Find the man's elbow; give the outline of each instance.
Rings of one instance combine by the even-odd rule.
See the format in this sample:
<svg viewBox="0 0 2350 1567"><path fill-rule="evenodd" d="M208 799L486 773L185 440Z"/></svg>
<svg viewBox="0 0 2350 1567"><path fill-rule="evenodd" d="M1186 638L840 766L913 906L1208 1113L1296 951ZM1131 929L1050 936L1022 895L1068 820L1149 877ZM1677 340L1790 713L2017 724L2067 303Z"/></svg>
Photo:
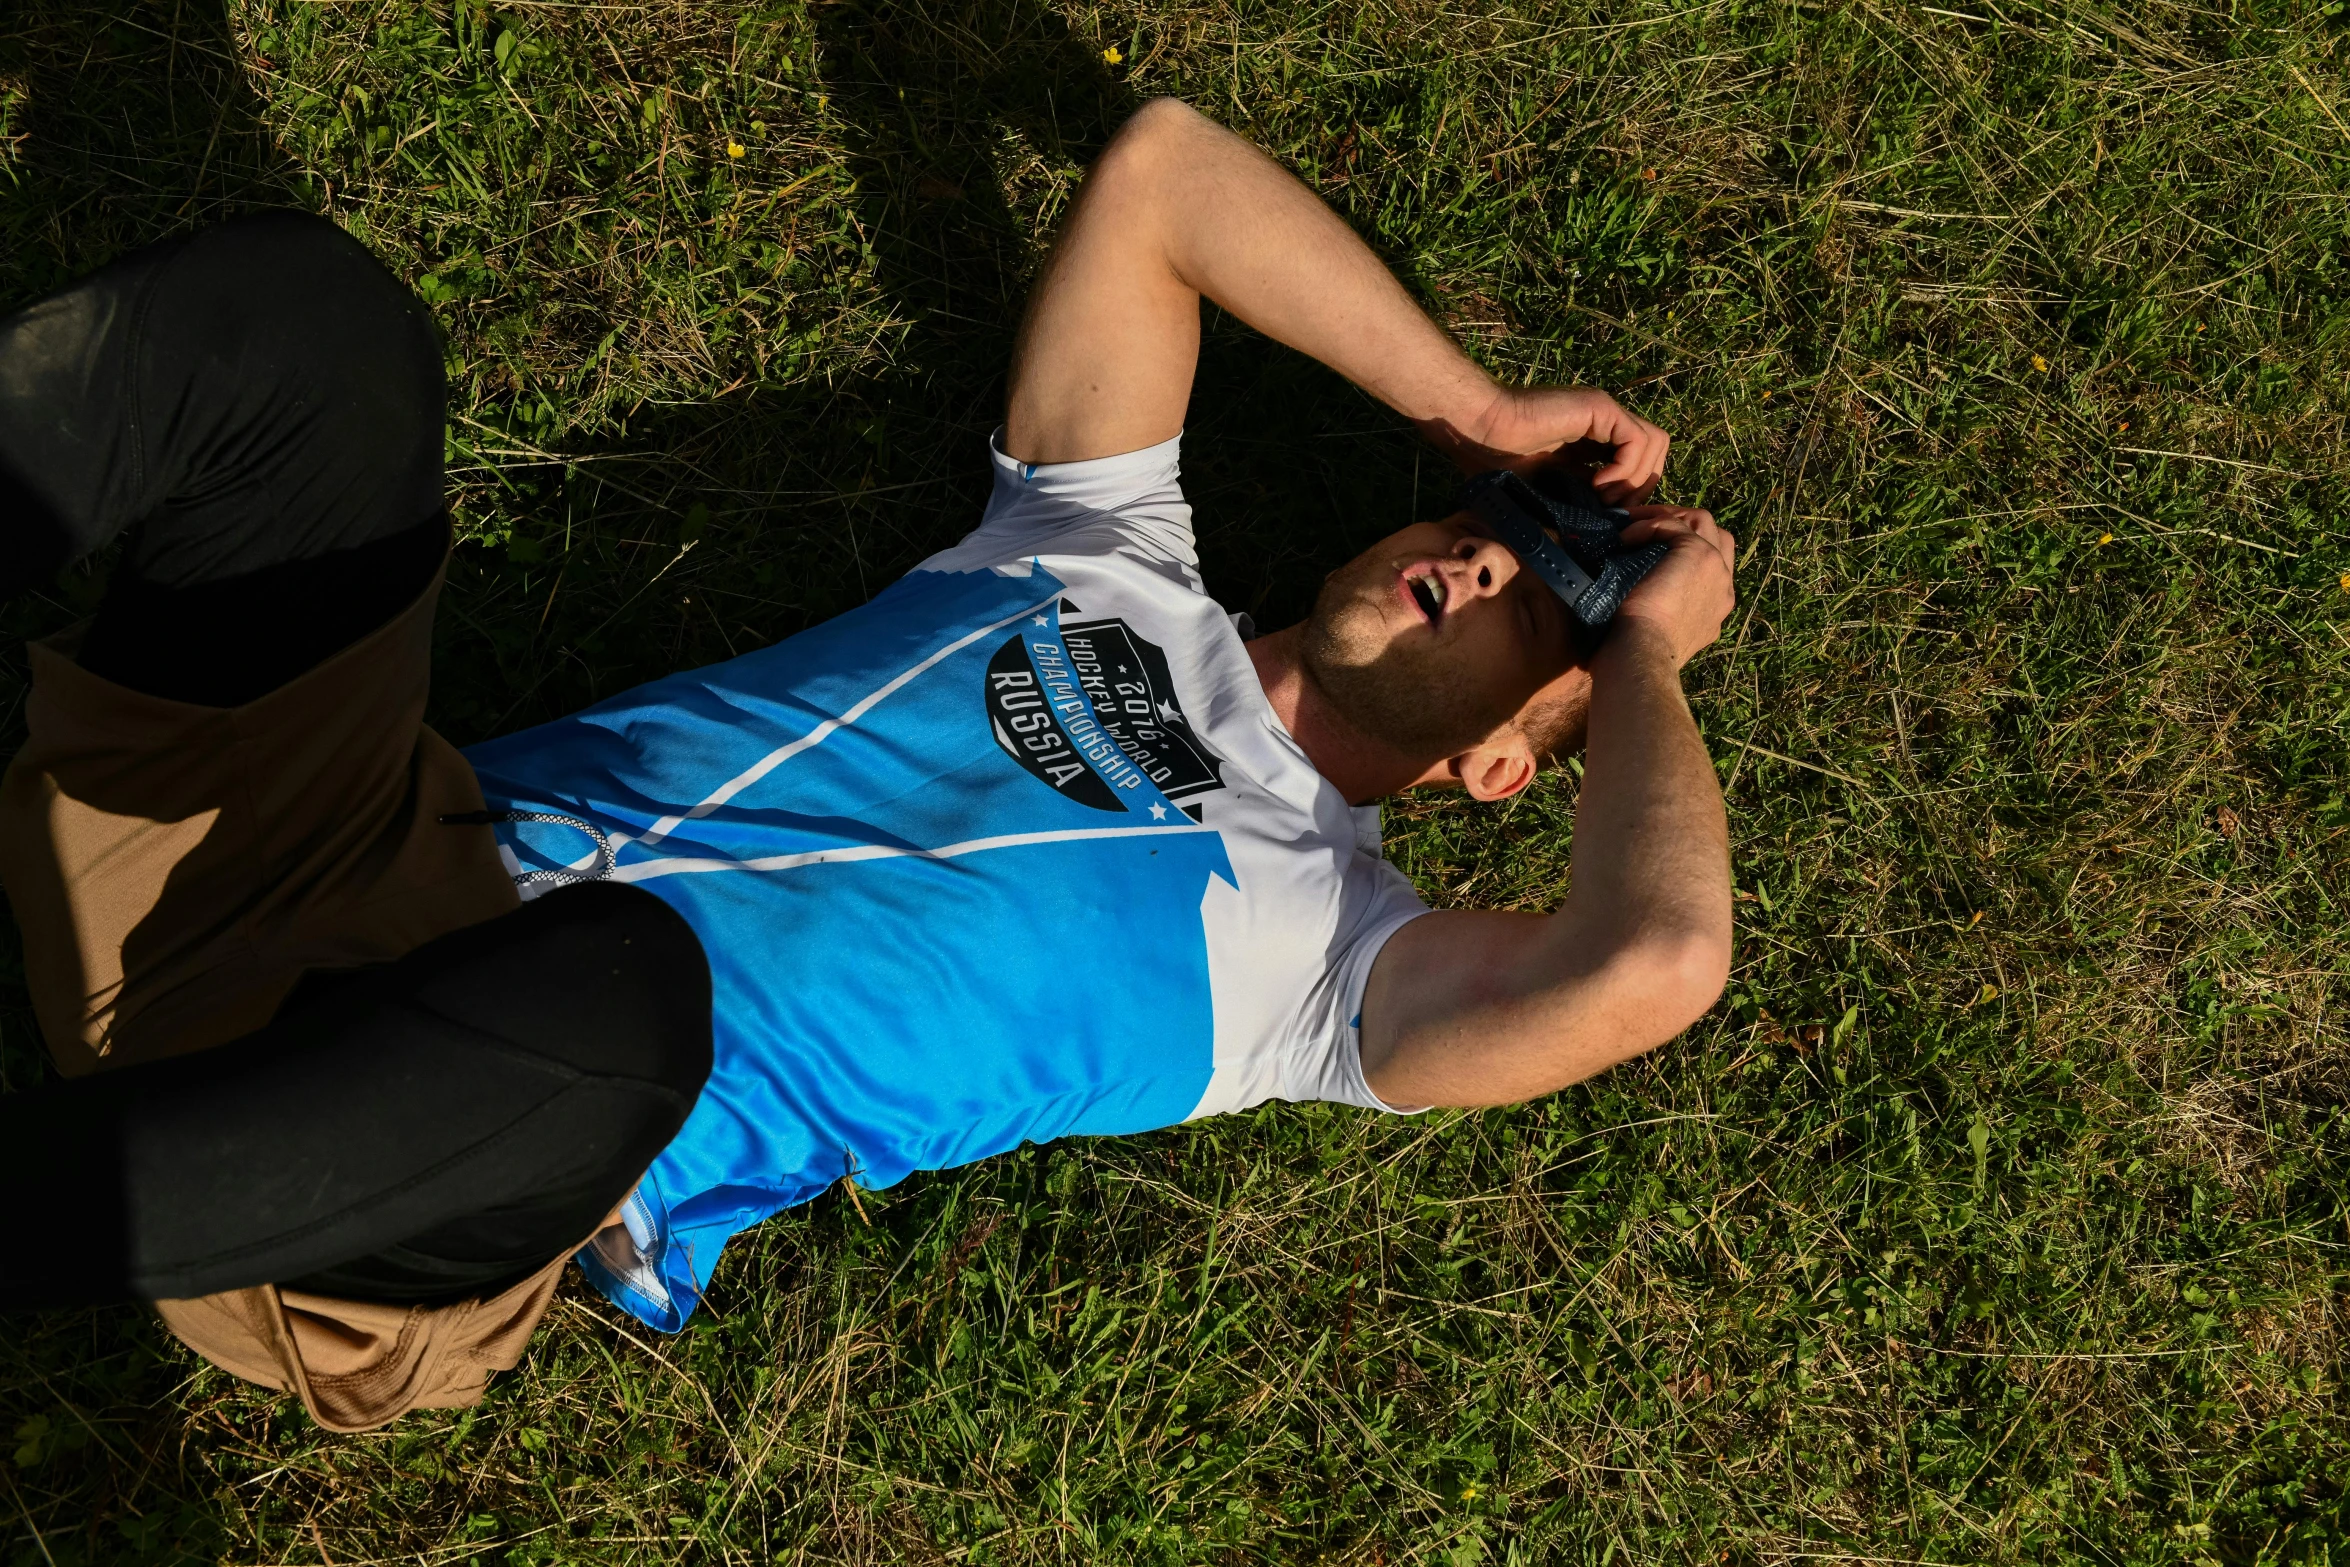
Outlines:
<svg viewBox="0 0 2350 1567"><path fill-rule="evenodd" d="M1635 1056L1679 1036L1712 1008L1726 987L1733 955L1729 932L1689 929L1646 934L1634 942L1620 960L1622 993L1632 1002L1644 1025L1632 1030Z"/></svg>
<svg viewBox="0 0 2350 1567"><path fill-rule="evenodd" d="M1206 116L1180 98L1162 95L1145 99L1121 126L1120 136L1148 139L1173 137L1189 134L1208 122Z"/></svg>
<svg viewBox="0 0 2350 1567"><path fill-rule="evenodd" d="M1095 164L1092 178L1131 179L1160 177L1168 160L1182 157L1192 141L1213 122L1179 99L1159 96L1146 101L1127 118Z"/></svg>

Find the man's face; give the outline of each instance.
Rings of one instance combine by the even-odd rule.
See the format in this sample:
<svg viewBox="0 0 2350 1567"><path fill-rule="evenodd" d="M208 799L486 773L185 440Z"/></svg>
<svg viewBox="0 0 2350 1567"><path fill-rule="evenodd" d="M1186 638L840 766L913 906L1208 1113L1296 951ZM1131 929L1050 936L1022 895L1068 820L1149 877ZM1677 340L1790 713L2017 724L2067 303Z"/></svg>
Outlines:
<svg viewBox="0 0 2350 1567"><path fill-rule="evenodd" d="M1383 540L1328 576L1304 628L1299 650L1307 673L1341 716L1364 734L1428 765L1462 754L1488 738L1539 696L1548 701L1570 680L1578 680L1565 606L1507 547L1477 531L1467 512L1443 520L1416 524Z"/></svg>

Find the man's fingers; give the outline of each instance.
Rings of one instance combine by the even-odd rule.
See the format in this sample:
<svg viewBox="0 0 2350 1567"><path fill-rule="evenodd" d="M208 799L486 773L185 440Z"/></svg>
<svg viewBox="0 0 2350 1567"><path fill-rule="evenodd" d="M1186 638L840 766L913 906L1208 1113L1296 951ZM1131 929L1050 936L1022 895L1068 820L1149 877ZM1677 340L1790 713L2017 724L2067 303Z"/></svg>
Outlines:
<svg viewBox="0 0 2350 1567"><path fill-rule="evenodd" d="M1697 508L1662 506L1640 506L1629 508L1634 518L1621 535L1626 543L1640 543L1661 537L1679 548L1693 548L1701 544L1713 551L1726 579L1734 577L1736 561L1736 537L1717 523L1710 512ZM1735 588L1724 585L1734 597Z"/></svg>
<svg viewBox="0 0 2350 1567"><path fill-rule="evenodd" d="M1618 501L1645 496L1661 478L1670 446L1670 436L1659 427L1628 412L1610 399L1606 405L1605 430L1595 428L1591 438L1608 442L1615 448L1610 460L1593 474L1593 485L1605 497Z"/></svg>
<svg viewBox="0 0 2350 1567"><path fill-rule="evenodd" d="M1736 539L1702 508L1661 505L1634 505L1626 508L1631 518L1622 535L1626 543L1664 540L1671 553L1630 592L1619 614L1655 625L1671 638L1682 662L1717 639L1736 601L1734 578Z"/></svg>
<svg viewBox="0 0 2350 1567"><path fill-rule="evenodd" d="M1456 457L1468 468L1492 464L1496 459L1522 472L1586 444L1609 449L1591 479L1596 490L1611 503L1626 504L1644 499L1663 476L1671 440L1662 428L1627 411L1613 397L1595 388L1537 387L1502 391L1483 417L1453 432ZM1579 451L1565 460L1582 460Z"/></svg>
<svg viewBox="0 0 2350 1567"><path fill-rule="evenodd" d="M1653 505L1637 505L1626 508L1634 520L1624 530L1625 541L1635 543L1663 534L1694 534L1707 537L1710 542L1729 537L1715 521L1711 513L1699 508Z"/></svg>
<svg viewBox="0 0 2350 1567"><path fill-rule="evenodd" d="M1722 554L1725 564L1735 568L1736 537L1718 524L1711 513L1698 508L1637 506L1628 508L1635 520L1623 530L1625 542L1636 543L1664 534L1689 534L1704 540Z"/></svg>

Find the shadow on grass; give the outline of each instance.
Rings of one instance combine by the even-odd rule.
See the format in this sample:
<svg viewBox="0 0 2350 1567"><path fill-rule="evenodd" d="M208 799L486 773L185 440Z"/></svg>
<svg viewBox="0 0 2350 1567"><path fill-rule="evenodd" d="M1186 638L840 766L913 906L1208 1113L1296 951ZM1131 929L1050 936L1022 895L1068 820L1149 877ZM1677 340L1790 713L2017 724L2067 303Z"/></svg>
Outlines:
<svg viewBox="0 0 2350 1567"><path fill-rule="evenodd" d="M0 20L0 131L15 154L0 180L0 309L24 303L139 245L261 207L317 206L315 188L274 146L245 78L220 0L152 5L123 0L98 7L66 0L16 0Z"/></svg>

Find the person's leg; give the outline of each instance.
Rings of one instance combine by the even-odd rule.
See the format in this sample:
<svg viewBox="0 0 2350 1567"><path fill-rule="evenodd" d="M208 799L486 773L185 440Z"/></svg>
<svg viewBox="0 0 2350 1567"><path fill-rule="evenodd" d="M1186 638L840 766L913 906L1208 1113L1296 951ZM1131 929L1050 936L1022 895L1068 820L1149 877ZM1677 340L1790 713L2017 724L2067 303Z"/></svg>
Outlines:
<svg viewBox="0 0 2350 1567"><path fill-rule="evenodd" d="M55 1216L0 1269L0 1306L138 1294L165 1299L271 1281L361 1300L442 1300L482 1293L575 1247L639 1176L692 1101L708 1062L708 975L693 935L649 894L608 889L582 900L553 898L446 936L385 967L303 986L259 1033L184 1058L0 1100L0 1184L17 1210ZM448 548L441 488L443 390L439 340L423 307L351 239L317 218L277 216L241 221L129 257L0 324L0 594L36 586L63 564L124 535L124 555L77 662L121 687L203 707L241 706L288 684L416 604ZM563 1062L660 1087L650 1098L566 1079ZM659 1067L586 1067L564 1050L629 1051ZM611 927L632 950L580 970ZM678 1031L699 1007L699 1065Z"/></svg>
<svg viewBox="0 0 2350 1567"><path fill-rule="evenodd" d="M235 706L277 688L390 619L428 584L447 546L441 469L445 391L440 341L426 308L358 243L322 218L277 213L240 220L136 253L0 322L0 598L13 597L123 534L125 551L78 658L85 668L138 691L209 706Z"/></svg>
<svg viewBox="0 0 2350 1567"><path fill-rule="evenodd" d="M268 1282L344 1297L409 1302L487 1296L589 1236L683 1123L711 1066L710 979L699 943L683 919L650 892L589 883L548 894L509 916L455 932L286 1008L265 1030L211 1051L86 1078L30 1094L0 1096L0 1183L15 1216L0 1267L0 1310L130 1299L181 1299Z"/></svg>

